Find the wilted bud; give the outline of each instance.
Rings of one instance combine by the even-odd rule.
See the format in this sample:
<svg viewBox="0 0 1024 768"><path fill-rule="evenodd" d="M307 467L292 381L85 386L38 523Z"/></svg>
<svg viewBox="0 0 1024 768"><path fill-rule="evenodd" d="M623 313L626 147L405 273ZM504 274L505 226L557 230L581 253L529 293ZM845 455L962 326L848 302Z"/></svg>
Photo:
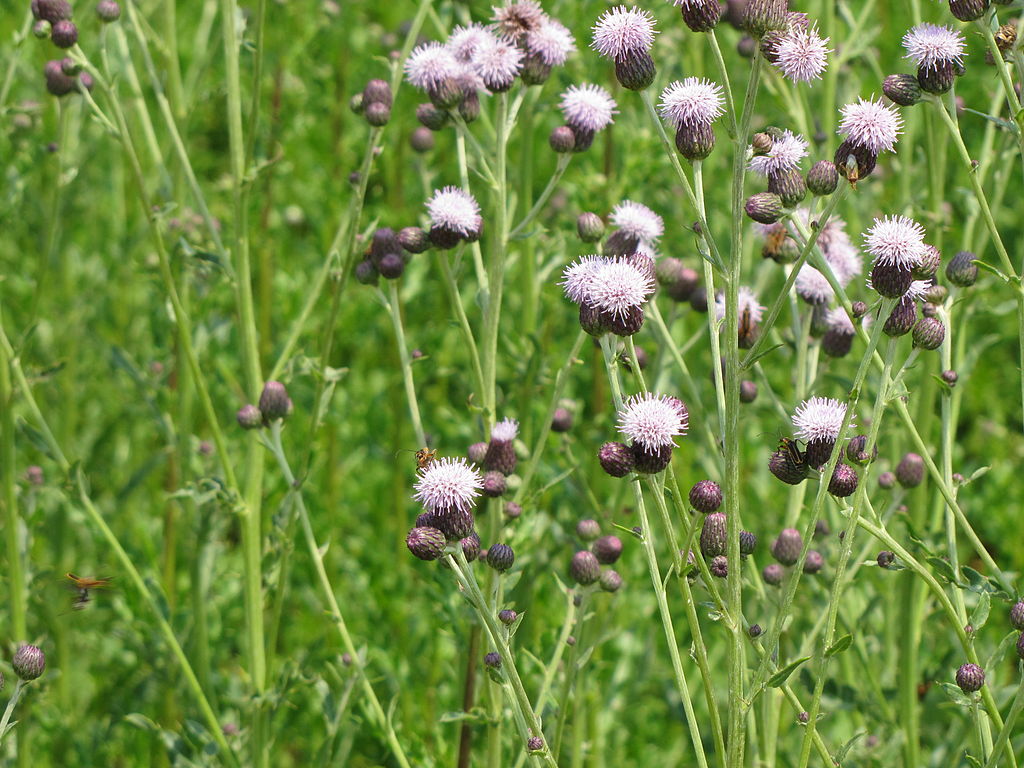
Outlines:
<svg viewBox="0 0 1024 768"><path fill-rule="evenodd" d="M286 418L291 412L293 406L283 383L275 381L267 381L264 386L259 399L259 409L266 421Z"/></svg>
<svg viewBox="0 0 1024 768"><path fill-rule="evenodd" d="M921 100L922 90L916 77L905 74L895 74L889 76L884 80L882 88L884 94L895 103L902 106L912 106Z"/></svg>
<svg viewBox="0 0 1024 768"><path fill-rule="evenodd" d="M12 666L16 675L23 681L29 681L39 678L45 669L45 655L41 649L32 645L21 645L17 650L12 660Z"/></svg>
<svg viewBox="0 0 1024 768"><path fill-rule="evenodd" d="M573 580L582 586L586 586L592 584L597 581L600 575L600 565L595 555L591 552L583 550L578 552L573 556L570 567L570 574Z"/></svg>
<svg viewBox="0 0 1024 768"><path fill-rule="evenodd" d="M807 173L806 182L807 189L814 195L823 196L832 194L838 186L839 174L833 162L824 160L814 164Z"/></svg>

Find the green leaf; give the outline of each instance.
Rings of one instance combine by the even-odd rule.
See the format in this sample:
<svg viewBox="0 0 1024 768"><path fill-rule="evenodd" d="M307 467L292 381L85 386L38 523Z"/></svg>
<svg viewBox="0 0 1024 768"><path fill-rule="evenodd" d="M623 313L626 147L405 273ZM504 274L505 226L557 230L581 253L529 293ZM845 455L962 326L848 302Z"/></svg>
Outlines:
<svg viewBox="0 0 1024 768"><path fill-rule="evenodd" d="M968 708L972 707L972 702L965 695L956 684L948 682L944 682L939 684L949 699L958 705Z"/></svg>
<svg viewBox="0 0 1024 768"><path fill-rule="evenodd" d="M762 350L755 355L750 355L741 363L741 368L745 370L751 367L762 358L777 349L784 346L783 344L776 344Z"/></svg>
<svg viewBox="0 0 1024 768"><path fill-rule="evenodd" d="M969 623L973 628L975 632L979 631L987 621L990 613L991 601L990 594L984 591L981 595L977 605L970 615Z"/></svg>
<svg viewBox="0 0 1024 768"><path fill-rule="evenodd" d="M961 574L967 579L967 589L979 593L990 593L996 591L996 587L991 582L991 580L974 569L967 566L961 566Z"/></svg>
<svg viewBox="0 0 1024 768"><path fill-rule="evenodd" d="M796 669L811 658L810 656L804 656L791 662L771 676L766 684L769 687L781 687L788 679Z"/></svg>
<svg viewBox="0 0 1024 768"><path fill-rule="evenodd" d="M123 718L126 722L143 731L152 732L159 732L160 728L158 724L141 713L130 713Z"/></svg>
<svg viewBox="0 0 1024 768"><path fill-rule="evenodd" d="M486 721L486 716L483 710L475 707L468 712L458 711L452 711L444 713L439 717L439 722L443 723L469 721L470 722L482 722Z"/></svg>
<svg viewBox="0 0 1024 768"><path fill-rule="evenodd" d="M978 267L998 277L1005 283L1010 283L1011 279L1000 270L994 266L975 258L974 262Z"/></svg>
<svg viewBox="0 0 1024 768"><path fill-rule="evenodd" d="M956 574L951 565L947 560L936 556L929 556L926 560L938 573L939 576L949 583L958 584Z"/></svg>
<svg viewBox="0 0 1024 768"><path fill-rule="evenodd" d="M860 731L843 744L833 755L833 761L837 766L842 764L849 752L856 742L858 740L866 734L866 731Z"/></svg>
<svg viewBox="0 0 1024 768"><path fill-rule="evenodd" d="M1016 125L1011 121L969 108L965 108L964 111L974 114L997 125L1005 130L1012 131L1016 131Z"/></svg>
<svg viewBox="0 0 1024 768"><path fill-rule="evenodd" d="M825 655L829 658L848 649L853 641L852 634L846 634L841 637L832 644L827 650Z"/></svg>

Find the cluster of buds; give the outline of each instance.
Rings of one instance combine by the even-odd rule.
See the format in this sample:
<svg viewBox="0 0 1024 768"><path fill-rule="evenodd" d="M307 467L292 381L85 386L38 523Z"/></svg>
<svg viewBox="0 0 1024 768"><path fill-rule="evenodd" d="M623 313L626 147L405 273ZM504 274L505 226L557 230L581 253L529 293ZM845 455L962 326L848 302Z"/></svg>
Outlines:
<svg viewBox="0 0 1024 768"><path fill-rule="evenodd" d="M827 464L838 439L846 413L846 405L834 399L815 397L802 403L796 410L792 418L796 437L806 442L805 449L801 449L795 440L785 437L769 459L769 469L774 476L787 484L796 485L802 482L809 476L812 469L819 470ZM828 485L829 493L838 498L848 497L856 491L859 481L857 473L849 464L839 461L836 465ZM860 456L864 449L864 443L854 438L857 446L852 455ZM849 445L847 449L848 456L853 448Z"/></svg>
<svg viewBox="0 0 1024 768"><path fill-rule="evenodd" d="M377 229L372 236L370 245L364 257L355 267L355 278L362 284L376 285L380 276L386 279L396 279L400 277L413 255L424 252L431 244L428 233L419 227L409 226L397 232L387 227Z"/></svg>
<svg viewBox="0 0 1024 768"><path fill-rule="evenodd" d="M616 563L622 554L623 544L620 538L614 535L601 535L600 525L593 519L579 520L576 528L577 534L590 548L576 551L570 562L570 578L582 587L594 585L606 592L616 592L622 587L622 579L618 572L608 567Z"/></svg>
<svg viewBox="0 0 1024 768"><path fill-rule="evenodd" d="M236 416L239 425L246 430L262 428L277 420L283 420L291 414L293 407L292 402L283 383L275 381L267 381L264 386L259 398L258 405L248 404L239 409Z"/></svg>
<svg viewBox="0 0 1024 768"><path fill-rule="evenodd" d="M483 480L478 470L464 459L446 457L429 461L418 469L418 477L413 498L421 502L424 508L407 536L406 542L411 554L422 560L435 560L444 555L449 544L460 547L470 563L482 555L480 540L474 530L475 523L472 510L483 486ZM493 549L495 561L506 568L511 566L514 556L509 548L508 558L499 545L494 545L488 552L488 563Z"/></svg>
<svg viewBox="0 0 1024 768"><path fill-rule="evenodd" d="M32 30L34 36L40 39L49 39L58 49L72 49L78 42L78 28L72 20L73 13L71 4L66 0L31 0L31 10L35 20ZM76 91L80 87L91 90L94 84L91 74L83 71L78 63L70 57L46 61L43 72L47 90L52 94L59 97ZM96 7L98 18L104 23L115 21L120 15L120 7L115 0L100 0Z"/></svg>
<svg viewBox="0 0 1024 768"><path fill-rule="evenodd" d="M916 75L896 74L888 76L883 83L883 93L893 102L902 106L911 106L919 102L924 92L939 95L951 90L955 77L964 73L963 57L965 49L964 37L960 32L949 27L923 23L915 26L904 35L902 42L907 52L905 57L913 61L917 68Z"/></svg>
<svg viewBox="0 0 1024 768"><path fill-rule="evenodd" d="M361 93L354 95L350 103L350 108L357 114L362 115L368 124L374 127L381 127L387 124L390 118L393 99L392 91L388 82L380 79L372 79L366 85Z"/></svg>

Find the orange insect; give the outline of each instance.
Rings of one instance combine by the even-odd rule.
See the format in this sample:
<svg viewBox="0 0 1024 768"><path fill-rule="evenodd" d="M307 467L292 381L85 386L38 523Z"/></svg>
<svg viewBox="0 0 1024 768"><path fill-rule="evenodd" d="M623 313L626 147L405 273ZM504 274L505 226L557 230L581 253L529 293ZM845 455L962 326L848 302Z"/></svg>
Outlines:
<svg viewBox="0 0 1024 768"><path fill-rule="evenodd" d="M70 587L78 592L72 604L73 610L81 610L87 607L90 601L89 591L95 589L104 589L112 587L112 579L108 578L99 578L79 577L72 573L68 572L65 576L70 583Z"/></svg>
<svg viewBox="0 0 1024 768"><path fill-rule="evenodd" d="M437 451L425 447L416 451L415 455L417 462L417 469L422 470L428 467L435 459Z"/></svg>

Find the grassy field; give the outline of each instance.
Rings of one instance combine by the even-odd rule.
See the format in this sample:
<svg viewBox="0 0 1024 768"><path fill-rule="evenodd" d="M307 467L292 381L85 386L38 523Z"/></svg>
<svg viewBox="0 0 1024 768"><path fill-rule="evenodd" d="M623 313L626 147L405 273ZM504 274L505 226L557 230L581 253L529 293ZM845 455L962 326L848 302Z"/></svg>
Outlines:
<svg viewBox="0 0 1024 768"><path fill-rule="evenodd" d="M455 25L492 21L491 2L273 2L124 0L118 20L102 24L92 0L74 3L77 44L61 52L22 0L0 14L0 406L0 484L6 577L0 587L7 732L0 735L2 762L20 766L650 766L1017 766L1024 758L1024 652L1008 613L1024 592L1022 358L1024 339L1021 112L1024 49L1011 42L1004 74L986 62L986 34L1020 17L1019 3L987 9L977 22L958 21L947 3L809 0L790 9L807 13L831 48L822 78L795 84L770 63L740 55L745 33L723 19L713 34L690 31L670 3L643 0L655 21L654 83L643 93L624 88L590 40L609 2L543 0L544 10L571 30L576 48L544 83L481 96L478 120L450 119L423 153L410 144L426 94L402 78L402 63L418 43L446 40ZM870 263L829 306L868 305L848 356L826 355L812 308L784 285L793 267L761 256L765 241L742 207L768 183L750 170L734 189L754 135L772 125L807 137L801 172L836 153L843 104L881 96L885 76L915 73L900 39L922 21L962 32L965 70L948 93L900 108L900 138L868 177L802 203L839 219L867 262L863 235L880 216L911 216L943 256L934 281L948 290L916 306L942 322L946 337L935 351L880 331L893 304L865 285ZM636 335L587 337L559 282L568 264L609 244L580 242L576 217L590 211L605 220L624 199L642 203L663 219L656 264L675 257L723 292L724 322L659 288L647 299ZM417 519L418 448L461 458L505 418L518 421L517 462L502 496L474 501L481 546L511 545L516 563L506 572L456 558L458 541L433 563L412 557L405 538ZM846 402L853 424L839 435L876 438L878 460L854 466L860 486L846 498L828 494L829 468L792 487L773 477L768 463L802 401L817 396ZM355 275L379 228L431 227L426 201L449 184L471 191L481 206L482 238L404 257L401 278L364 285ZM681 398L689 414L667 472L610 477L596 458L603 443L625 439L617 428L623 398L647 390ZM734 106L715 121L716 149L702 162L680 157L644 103L690 75L716 81ZM556 154L549 145L564 90L586 82L607 88L618 110L587 151ZM570 568L585 518L622 541L621 588L609 594ZM728 522L728 578L715 577L687 491L703 478L722 485ZM258 403L266 381L284 382L292 411L253 430L238 425L239 408ZM349 105L372 77L391 81L395 99L385 126L373 127ZM766 308L755 356L736 345L741 284ZM804 531L804 547L777 587L762 578L782 528ZM930 462L920 484L879 482L911 451ZM951 282L946 268L959 250L983 262L975 284ZM49 94L43 68L66 55L72 65L67 96ZM816 260L821 249L790 205L794 248ZM35 680L13 658L24 643L45 653L45 671ZM971 661L986 671L979 693L957 688L957 669ZM66 574L111 580L109 587L75 591ZM757 535L754 554L739 560L739 529ZM549 432L556 407L572 414L571 428ZM810 549L824 557L819 573L800 573ZM502 608L518 612L512 633L496 619ZM757 385L754 402L740 402L741 381ZM897 553L892 567L878 567L881 550Z"/></svg>

